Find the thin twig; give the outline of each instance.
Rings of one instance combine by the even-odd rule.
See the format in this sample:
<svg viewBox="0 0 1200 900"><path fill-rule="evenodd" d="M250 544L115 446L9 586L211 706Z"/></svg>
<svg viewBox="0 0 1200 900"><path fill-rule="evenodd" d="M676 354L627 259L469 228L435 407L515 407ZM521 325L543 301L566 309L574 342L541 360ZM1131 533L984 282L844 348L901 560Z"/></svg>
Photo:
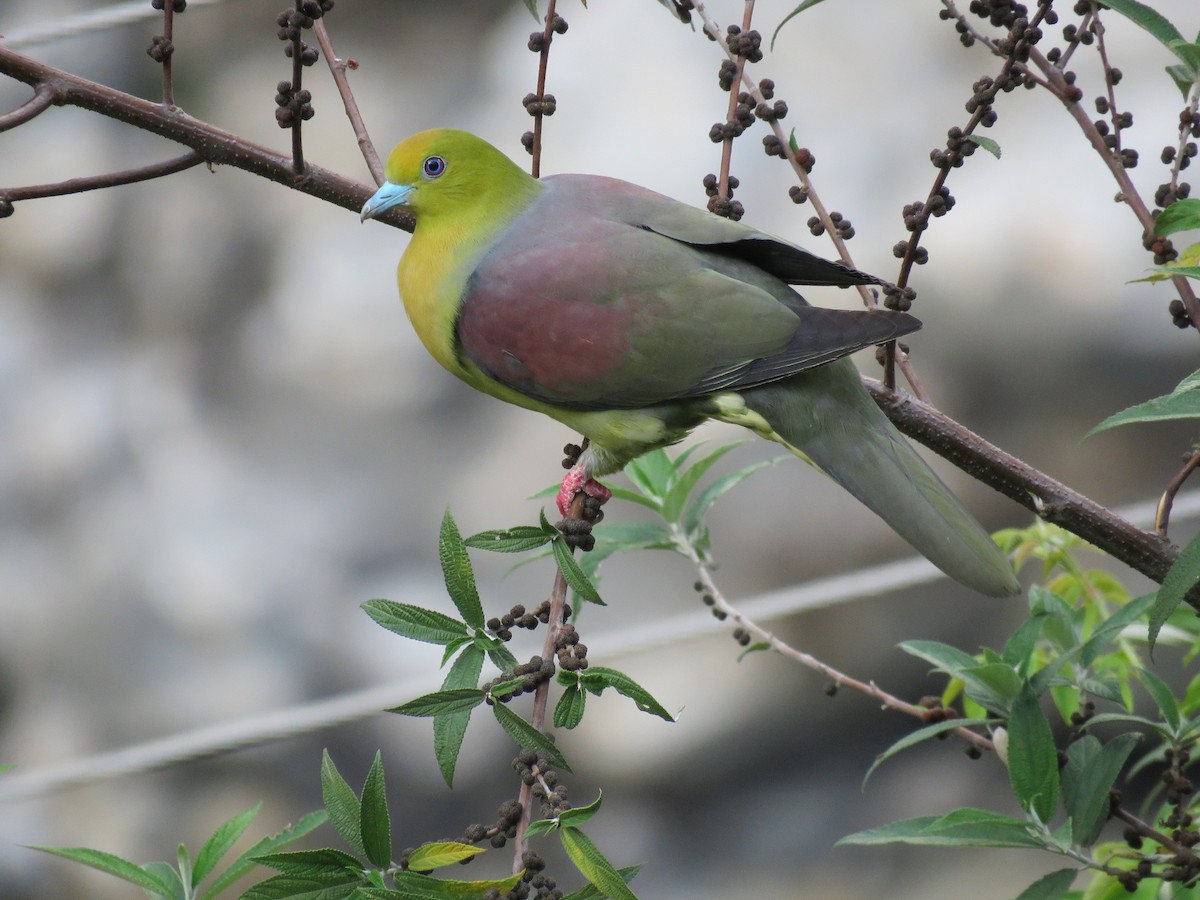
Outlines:
<svg viewBox="0 0 1200 900"><path fill-rule="evenodd" d="M862 681L846 674L806 652L791 646L772 632L757 623L729 603L715 582L709 564L700 555L688 540L678 542L682 552L692 563L705 593L712 601L713 609L765 642L776 652L822 674L836 685L848 687L880 702L883 708L901 712L927 722L931 709L907 702L884 690L873 683ZM971 744L982 750L994 750L993 741L966 727L958 727L951 730Z"/></svg>
<svg viewBox="0 0 1200 900"><path fill-rule="evenodd" d="M292 170L290 157L188 115L177 108L170 108L66 72L0 46L0 73L35 87L42 86L52 93L54 103L74 106L98 113L192 148L205 162L235 167L357 213L375 189L334 172L309 164L302 176ZM384 213L379 220L411 232L415 221L409 212L397 208Z"/></svg>
<svg viewBox="0 0 1200 900"><path fill-rule="evenodd" d="M553 660L559 631L563 623L565 603L568 585L562 572L556 566L556 573L549 599L550 606L542 652L542 660ZM532 785L522 782L518 798L522 812L516 828L514 847L513 872L519 872L523 866L522 860L524 853L524 835L531 819L532 807ZM546 680L539 683L535 690L533 707L530 723L534 728L540 731L544 725L549 693L550 681ZM579 492L573 499L569 511L569 518L582 520L585 495Z"/></svg>
<svg viewBox="0 0 1200 900"><path fill-rule="evenodd" d="M35 86L34 95L25 103L8 113L0 116L0 132L13 128L32 119L54 104L54 92L48 85L40 84Z"/></svg>
<svg viewBox="0 0 1200 900"><path fill-rule="evenodd" d="M903 433L932 449L975 479L996 489L1045 520L1068 530L1150 578L1160 583L1180 552L1179 548L1156 534L1136 527L1114 513L993 445L934 408L914 398L890 392L879 381L863 378L864 383L882 410Z"/></svg>
<svg viewBox="0 0 1200 900"><path fill-rule="evenodd" d="M347 69L357 69L357 64L353 59L344 60L336 56L323 17L316 20L313 27L317 40L342 99L345 111L350 121L358 144L372 177L378 186L385 180L384 166L369 136L362 116L350 86L346 73Z"/></svg>
<svg viewBox="0 0 1200 900"><path fill-rule="evenodd" d="M1200 464L1200 450L1196 450L1177 474L1173 477L1162 495L1159 502L1155 518L1155 532L1165 539L1167 534L1171 509L1176 496L1188 478Z"/></svg>
<svg viewBox="0 0 1200 900"><path fill-rule="evenodd" d="M59 182L13 188L0 188L0 199L12 202L78 193L134 183L174 174L203 163L205 159L194 150L182 155L162 162L100 175L79 177Z"/></svg>
<svg viewBox="0 0 1200 900"><path fill-rule="evenodd" d="M536 90L536 98L539 103L544 102L548 65L548 57L554 34L554 24L556 0L549 0L539 55L539 63ZM540 106L534 116L533 138L530 150L532 158L531 165L531 174L535 179L540 177L541 164L542 132L544 116Z"/></svg>
<svg viewBox="0 0 1200 900"><path fill-rule="evenodd" d="M165 0L163 7L163 25L164 55L162 61L162 85L163 105L170 107L174 107L173 94L173 75L172 62L174 46L173 41L173 18L174 12L172 0Z"/></svg>

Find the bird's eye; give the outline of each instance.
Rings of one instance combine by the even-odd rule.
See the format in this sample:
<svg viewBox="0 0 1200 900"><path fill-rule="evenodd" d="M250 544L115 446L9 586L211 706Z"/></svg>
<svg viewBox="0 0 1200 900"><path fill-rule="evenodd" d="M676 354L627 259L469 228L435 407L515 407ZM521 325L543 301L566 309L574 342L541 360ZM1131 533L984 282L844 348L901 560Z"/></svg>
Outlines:
<svg viewBox="0 0 1200 900"><path fill-rule="evenodd" d="M442 175L446 169L446 162L441 156L430 156L423 161L423 173L428 178L436 178Z"/></svg>

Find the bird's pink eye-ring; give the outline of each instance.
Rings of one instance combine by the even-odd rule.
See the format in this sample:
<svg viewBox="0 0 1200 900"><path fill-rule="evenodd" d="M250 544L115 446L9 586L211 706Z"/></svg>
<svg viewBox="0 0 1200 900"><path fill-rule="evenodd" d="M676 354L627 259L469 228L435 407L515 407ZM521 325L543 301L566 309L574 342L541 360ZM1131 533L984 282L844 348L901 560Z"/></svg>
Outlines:
<svg viewBox="0 0 1200 900"><path fill-rule="evenodd" d="M441 156L430 156L423 161L423 173L428 178L436 178L442 175L446 169L446 162Z"/></svg>

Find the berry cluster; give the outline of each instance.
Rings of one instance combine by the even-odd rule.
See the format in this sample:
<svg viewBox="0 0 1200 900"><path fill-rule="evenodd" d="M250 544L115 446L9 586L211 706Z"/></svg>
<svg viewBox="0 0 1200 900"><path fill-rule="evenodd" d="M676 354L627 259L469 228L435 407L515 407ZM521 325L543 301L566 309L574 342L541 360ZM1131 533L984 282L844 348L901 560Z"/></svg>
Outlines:
<svg viewBox="0 0 1200 900"><path fill-rule="evenodd" d="M536 629L539 624L545 624L549 622L550 600L545 600L531 611L527 611L523 604L515 604L509 612L499 617L493 617L486 622L487 629L505 642L512 640L512 628L517 627L532 630ZM564 604L564 618L568 618L571 614L570 605Z"/></svg>

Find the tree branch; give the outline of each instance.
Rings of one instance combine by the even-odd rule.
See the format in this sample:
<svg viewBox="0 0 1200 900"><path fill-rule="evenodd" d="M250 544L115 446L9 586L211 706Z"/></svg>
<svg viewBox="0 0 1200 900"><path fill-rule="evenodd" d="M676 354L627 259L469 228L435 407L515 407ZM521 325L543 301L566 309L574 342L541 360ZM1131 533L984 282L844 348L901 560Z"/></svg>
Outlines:
<svg viewBox="0 0 1200 900"><path fill-rule="evenodd" d="M176 107L167 107L57 69L0 46L0 73L29 84L39 91L51 90L54 104L77 106L126 123L192 148L206 163L235 167L357 213L374 189L318 166L309 165L301 175L293 171L291 157L245 139L188 115ZM414 220L410 214L397 208L379 217L382 221L411 232Z"/></svg>
<svg viewBox="0 0 1200 900"><path fill-rule="evenodd" d="M1178 547L1154 533L1140 529L1091 500L991 444L936 409L914 398L889 392L879 381L864 378L864 383L882 410L903 433L927 446L977 480L1008 496L1046 521L1064 528L1157 582L1161 582L1180 552Z"/></svg>

